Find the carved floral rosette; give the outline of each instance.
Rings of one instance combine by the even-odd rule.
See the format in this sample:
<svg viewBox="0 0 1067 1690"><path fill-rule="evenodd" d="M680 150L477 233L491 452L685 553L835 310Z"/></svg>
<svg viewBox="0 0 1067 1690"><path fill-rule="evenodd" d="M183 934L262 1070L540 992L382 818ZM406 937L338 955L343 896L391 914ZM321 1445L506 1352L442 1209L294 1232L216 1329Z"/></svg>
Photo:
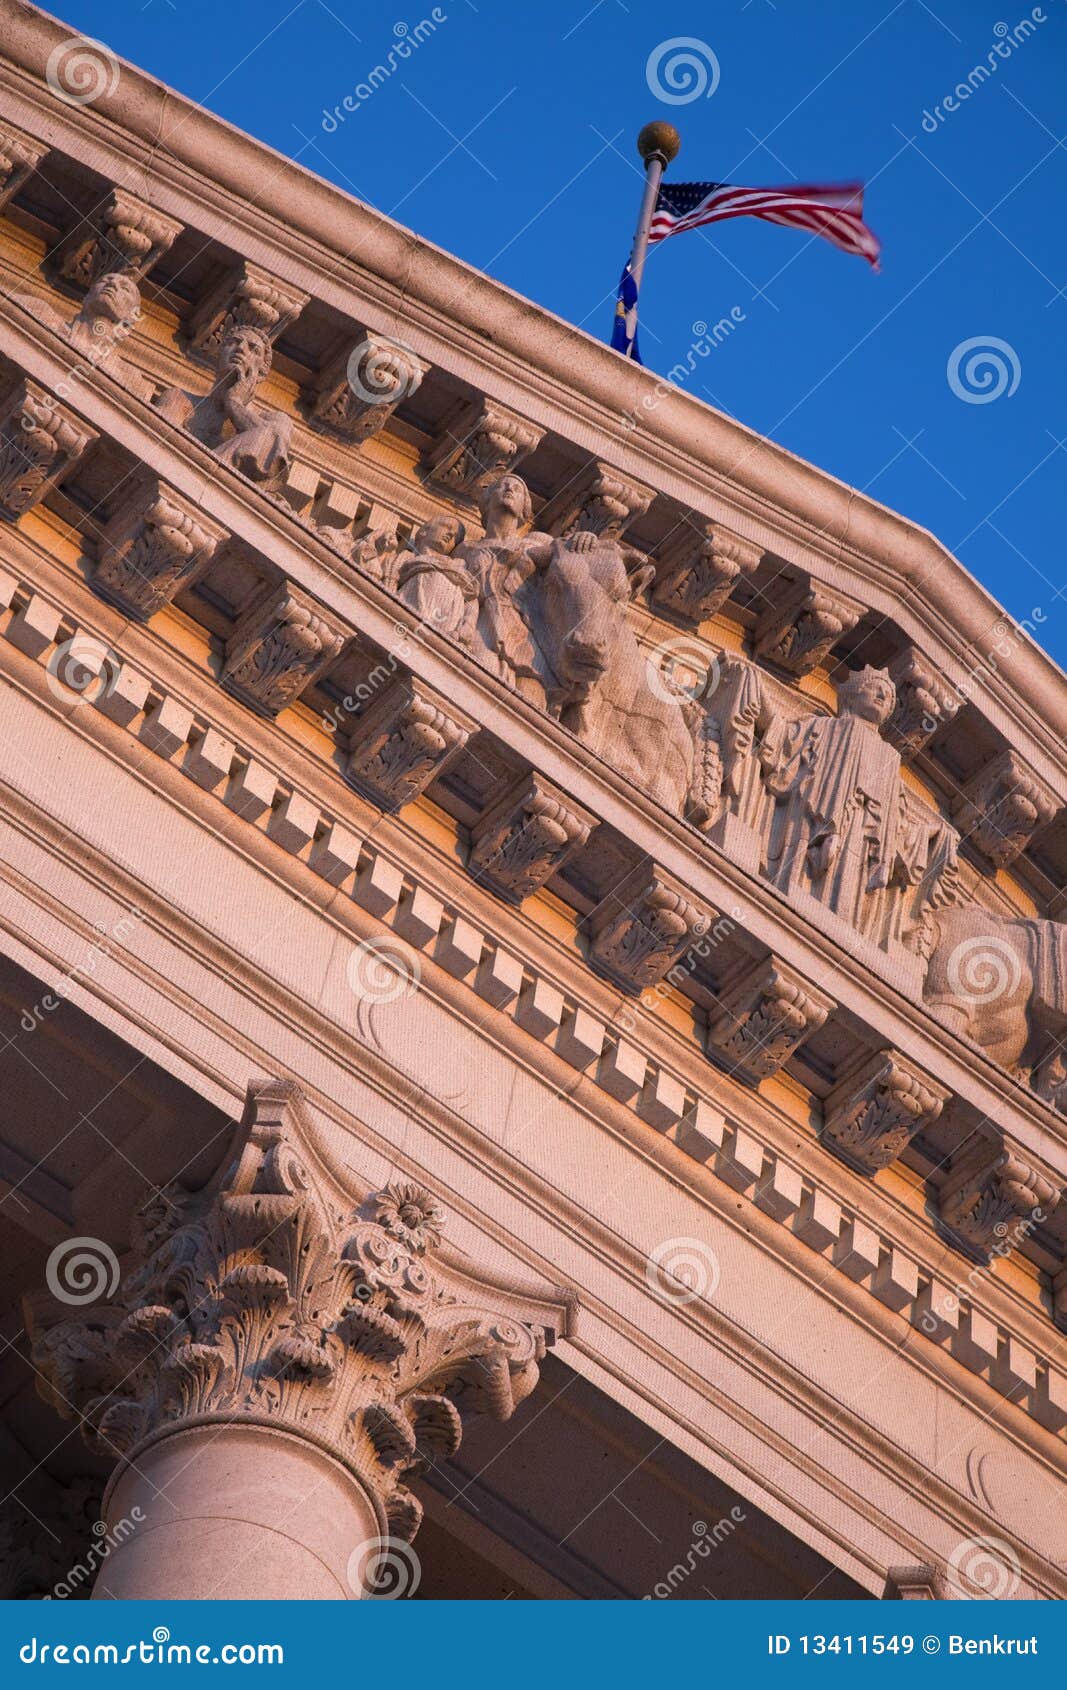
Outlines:
<svg viewBox="0 0 1067 1690"><path fill-rule="evenodd" d="M384 1532L410 1539L418 1528L422 1509L404 1481L428 1465L449 1459L460 1446L463 1416L479 1412L506 1420L535 1386L548 1338L543 1324L514 1317L515 1298L476 1281L438 1258L442 1214L432 1196L410 1182L393 1183L355 1207L309 1151L299 1089L284 1081L251 1089L237 1153L224 1172L200 1194L169 1188L150 1200L138 1218L135 1262L113 1303L83 1311L40 1297L27 1308L41 1393L63 1416L80 1419L89 1447L134 1462L140 1449L169 1433L212 1422L265 1424L309 1439L341 1460L372 1497Z"/></svg>

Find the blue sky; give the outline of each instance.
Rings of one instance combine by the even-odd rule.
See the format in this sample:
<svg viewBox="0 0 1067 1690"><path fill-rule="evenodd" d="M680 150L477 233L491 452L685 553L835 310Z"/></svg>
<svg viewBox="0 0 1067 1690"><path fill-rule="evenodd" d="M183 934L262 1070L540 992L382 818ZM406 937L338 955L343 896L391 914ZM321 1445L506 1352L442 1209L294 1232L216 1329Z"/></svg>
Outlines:
<svg viewBox="0 0 1067 1690"><path fill-rule="evenodd" d="M933 530L1020 620L1041 611L1040 642L1067 664L1067 407L1063 404L1067 324L1067 148L1062 142L1067 61L1066 0L988 5L981 0L729 0L718 6L630 0L443 0L395 0L390 8L321 0L64 0L63 19L261 139L593 334L608 336L616 278L627 254L641 182L633 140L644 121L666 117L680 129L684 148L670 176L754 184L861 178L868 182L867 217L884 242L882 274L818 241L746 218L666 242L652 253L641 307L644 360L662 371L687 355L698 324L734 313L736 328L697 369L689 387L701 397ZM649 57L674 37L692 39L708 88L680 104L659 98ZM329 116L423 19L438 20L355 111ZM992 341L993 362L950 379L949 368ZM952 93L980 65L965 101ZM1033 30L1013 44L1020 19Z"/></svg>

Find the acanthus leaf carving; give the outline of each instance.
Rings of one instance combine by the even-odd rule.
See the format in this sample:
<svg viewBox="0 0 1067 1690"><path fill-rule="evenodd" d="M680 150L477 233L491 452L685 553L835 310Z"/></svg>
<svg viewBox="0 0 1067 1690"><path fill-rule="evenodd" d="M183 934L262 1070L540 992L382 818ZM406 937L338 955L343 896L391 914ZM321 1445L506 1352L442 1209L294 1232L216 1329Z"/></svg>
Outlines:
<svg viewBox="0 0 1067 1690"><path fill-rule="evenodd" d="M654 491L603 462L596 461L570 480L564 491L541 512L540 523L546 532L565 538L578 534L591 534L606 542L618 542L627 527L648 510Z"/></svg>
<svg viewBox="0 0 1067 1690"><path fill-rule="evenodd" d="M758 565L763 554L762 546L727 529L717 521L700 521L692 516L685 516L659 553L657 579L653 592L653 604L694 625L713 617L729 596L741 576L751 574Z"/></svg>
<svg viewBox="0 0 1067 1690"><path fill-rule="evenodd" d="M823 1025L834 1006L833 1000L773 956L748 965L724 985L717 1009L710 1013L707 1034L707 1049L724 1067L756 1084L780 1071L796 1052L800 1045Z"/></svg>
<svg viewBox="0 0 1067 1690"><path fill-rule="evenodd" d="M1031 1231L1049 1217L1060 1201L1061 1191L1043 1171L1012 1150L982 1140L966 1151L951 1168L939 1194L939 1217L965 1251L984 1262L994 1252L1002 1254L1022 1243Z"/></svg>
<svg viewBox="0 0 1067 1690"><path fill-rule="evenodd" d="M952 720L963 702L956 691L947 683L931 661L913 647L907 647L889 666L889 673L895 687L897 703L885 727L885 736L905 760L915 758L939 728Z"/></svg>
<svg viewBox="0 0 1067 1690"><path fill-rule="evenodd" d="M350 731L346 778L382 808L391 812L414 800L461 750L474 730L474 723L412 677L398 677L369 705Z"/></svg>
<svg viewBox="0 0 1067 1690"><path fill-rule="evenodd" d="M582 923L589 938L589 959L593 967L634 996L662 981L685 952L707 935L717 914L698 904L672 876L648 861L630 871Z"/></svg>
<svg viewBox="0 0 1067 1690"><path fill-rule="evenodd" d="M84 453L99 436L82 419L29 379L19 380L0 410L0 514L15 521L38 503L73 470Z"/></svg>
<svg viewBox="0 0 1067 1690"><path fill-rule="evenodd" d="M538 890L588 838L595 818L535 771L519 776L473 827L468 867L478 880L509 902L518 903Z"/></svg>
<svg viewBox="0 0 1067 1690"><path fill-rule="evenodd" d="M840 1158L868 1176L885 1168L898 1159L913 1138L935 1122L950 1094L947 1088L921 1072L896 1051L875 1053L831 1092L826 1101L821 1138Z"/></svg>
<svg viewBox="0 0 1067 1690"><path fill-rule="evenodd" d="M130 614L146 620L197 580L227 536L226 531L153 475L135 481L105 526L100 539L98 561L92 578L95 590Z"/></svg>
<svg viewBox="0 0 1067 1690"><path fill-rule="evenodd" d="M998 868L1007 867L1025 851L1036 833L1050 822L1060 806L1050 787L1031 770L1014 750L1006 748L983 767L965 786L955 808L955 818L964 836Z"/></svg>
<svg viewBox="0 0 1067 1690"><path fill-rule="evenodd" d="M412 1534L422 1513L406 1482L431 1462L456 1453L465 1419L477 1413L507 1420L534 1386L547 1345L566 1330L573 1303L564 1291L531 1297L475 1281L439 1254L443 1217L435 1198L411 1181L397 1181L360 1202L341 1187L311 1147L305 1104L293 1082L267 1081L251 1086L235 1152L198 1194L170 1187L146 1205L134 1260L112 1304L81 1310L42 1294L26 1300L39 1391L65 1418L78 1419L89 1447L130 1462L151 1442L199 1423L258 1424L310 1439L334 1455L371 1494L393 1534Z"/></svg>
<svg viewBox="0 0 1067 1690"><path fill-rule="evenodd" d="M335 661L346 643L349 631L338 618L293 585L285 582L264 588L243 613L227 644L221 680L225 686L262 715L273 716L289 705Z"/></svg>
<svg viewBox="0 0 1067 1690"><path fill-rule="evenodd" d="M207 293L190 317L187 334L190 350L210 362L216 361L225 334L234 327L253 327L273 342L293 323L308 303L309 294L247 260L242 260L234 271L227 273Z"/></svg>
<svg viewBox="0 0 1067 1690"><path fill-rule="evenodd" d="M430 366L409 347L383 334L368 331L326 366L316 382L310 399L309 412L312 422L356 446L380 433L400 403L417 391Z"/></svg>
<svg viewBox="0 0 1067 1690"><path fill-rule="evenodd" d="M840 593L801 575L783 591L774 593L774 600L761 617L755 632L755 651L759 657L798 676L807 674L825 662L837 641L854 628L862 613L862 606Z"/></svg>
<svg viewBox="0 0 1067 1690"><path fill-rule="evenodd" d="M169 249L183 228L183 224L159 211L125 189L115 187L89 218L79 218L74 230L59 243L53 256L54 265L59 274L77 286L87 288L101 275L111 272L122 272L139 281Z"/></svg>
<svg viewBox="0 0 1067 1690"><path fill-rule="evenodd" d="M453 491L477 499L486 488L513 469L538 446L545 430L487 397L479 397L466 404L452 420L431 452L427 464L427 478Z"/></svg>

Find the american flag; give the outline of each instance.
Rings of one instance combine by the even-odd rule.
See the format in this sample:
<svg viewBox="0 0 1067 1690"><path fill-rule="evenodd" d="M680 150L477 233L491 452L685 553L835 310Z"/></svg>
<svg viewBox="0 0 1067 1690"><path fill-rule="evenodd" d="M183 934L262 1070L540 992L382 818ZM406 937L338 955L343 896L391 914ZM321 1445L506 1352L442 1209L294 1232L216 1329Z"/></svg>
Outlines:
<svg viewBox="0 0 1067 1690"><path fill-rule="evenodd" d="M863 184L855 183L825 186L794 185L774 188L741 188L722 183L703 182L661 185L651 223L649 240L652 244L679 232L742 215L750 215L822 236L843 250L866 258L877 271L881 244L863 221Z"/></svg>

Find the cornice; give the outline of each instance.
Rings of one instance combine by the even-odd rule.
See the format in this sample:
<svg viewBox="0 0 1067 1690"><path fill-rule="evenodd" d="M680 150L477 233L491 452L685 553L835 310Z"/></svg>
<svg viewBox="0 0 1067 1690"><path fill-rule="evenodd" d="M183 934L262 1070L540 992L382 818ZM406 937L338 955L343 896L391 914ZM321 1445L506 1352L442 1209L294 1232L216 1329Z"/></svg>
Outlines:
<svg viewBox="0 0 1067 1690"><path fill-rule="evenodd" d="M630 434L613 453L617 466L712 517L728 513L737 531L780 553L782 536L823 563L856 572L890 592L892 611L915 614L952 680L961 680L992 639L1002 613L994 600L931 534L679 389L659 395L656 375L620 359L610 349L242 133L124 62L115 92L74 113L48 94L43 75L50 51L69 36L69 27L18 0L1 0L7 62L0 70L9 116L39 138L72 151L110 180L150 174L153 204L175 216L194 208L193 226L375 330L399 334L417 353L488 391L597 455L619 434L620 419L656 390L655 436ZM1021 704L1039 773L1064 790L1062 745L1067 733L1067 693L1062 672L1036 645L1018 646L1010 691L995 673L982 679L999 706L990 717L1017 739ZM269 203L263 204L265 159L271 166Z"/></svg>
<svg viewBox="0 0 1067 1690"><path fill-rule="evenodd" d="M977 1400L983 1413L1007 1399L982 1383L965 1384L966 1369L942 1360L937 1346L922 1339L866 1290L840 1273L826 1275L827 1251L812 1248L789 1229L790 1213L768 1216L751 1200L758 1178L736 1181L729 1139L710 1172L667 1139L651 1133L632 1110L606 1096L592 1077L576 1073L508 1017L484 1006L473 991L427 957L420 987L478 1033L506 1050L511 1059L547 1083L596 1127L624 1141L642 1160L691 1195L697 1193L731 1229L754 1233L819 1295L850 1310L899 1349L902 1336L916 1362L964 1400ZM207 943L198 925L109 861L76 842L61 840L57 826L10 789L4 806L13 823L107 887L125 903L142 909L157 929L207 967L224 976L252 1002L289 1026L302 1043L358 1070L389 1102L397 1102L397 1074L385 1057L340 1036L336 1025L224 946ZM642 1283L646 1261L613 1232L548 1188L456 1113L408 1080L425 1127L481 1170L488 1160L496 1179L553 1225L561 1225L615 1269ZM331 890L328 900L304 894L316 881L308 868L285 856L264 835L246 827L225 842L267 870L283 887L344 933L374 937L384 926L345 894ZM1037 1355L1048 1349L1047 1328L990 1281L983 1289L992 1312ZM192 783L165 760L151 758L149 767L136 767L137 778L204 822L203 799L189 805ZM182 1009L232 1045L235 1031L186 996ZM905 1235L903 1248L914 1253L926 1282L950 1278L940 1262L925 1268L913 1234ZM121 741L137 744L108 722L101 723L108 756L121 760ZM398 1160L395 1148L365 1125L361 1136L391 1163ZM735 1328L721 1324L713 1309L707 1314L718 1346L736 1343ZM173 988L130 961L153 992L176 998ZM41 903L48 897L38 886L23 883L23 893ZM252 1044L245 1053L253 1070L262 1062L262 1053ZM890 1226L887 1249L901 1244L900 1226ZM74 711L67 724L88 739L85 727ZM111 1006L129 1016L129 1005L114 998ZM1031 1423L1026 1445L1043 1436ZM210 1074L215 1085L226 1086L226 1073ZM73 918L58 906L52 913L69 924ZM1008 1424L1023 1405L1009 1402ZM454 1205L466 1213L465 1198L457 1191ZM799 1192L791 1213L795 1220L802 1205ZM920 1305L915 1298L910 1318L917 1319ZM47 703L47 692L29 689ZM180 1042L170 1047L185 1058ZM523 1246L508 1245L522 1258ZM526 1254L532 1272L540 1266ZM739 1189L750 1200L738 1204Z"/></svg>
<svg viewBox="0 0 1067 1690"><path fill-rule="evenodd" d="M561 725L503 686L369 578L340 570L336 556L294 518L261 498L250 484L221 470L209 452L186 434L171 442L172 429L153 409L122 390L103 370L78 389L76 410L212 518L256 548L271 566L385 651L405 637L404 664L536 770L561 759L568 772L568 793L718 910L744 906L743 931L810 981L845 979L850 989L849 1009L889 1044L925 1067L934 1063L941 1079L983 1119L1004 1127L1029 1153L1067 1169L1067 1125L1034 1097L1022 1104L1020 1088L986 1057L934 1023L923 1007L890 983L877 980L835 937L816 931L773 892L633 787L606 763L588 753ZM70 364L44 344L55 336L31 334L20 310L6 315L0 308L0 348L45 385L54 387Z"/></svg>

